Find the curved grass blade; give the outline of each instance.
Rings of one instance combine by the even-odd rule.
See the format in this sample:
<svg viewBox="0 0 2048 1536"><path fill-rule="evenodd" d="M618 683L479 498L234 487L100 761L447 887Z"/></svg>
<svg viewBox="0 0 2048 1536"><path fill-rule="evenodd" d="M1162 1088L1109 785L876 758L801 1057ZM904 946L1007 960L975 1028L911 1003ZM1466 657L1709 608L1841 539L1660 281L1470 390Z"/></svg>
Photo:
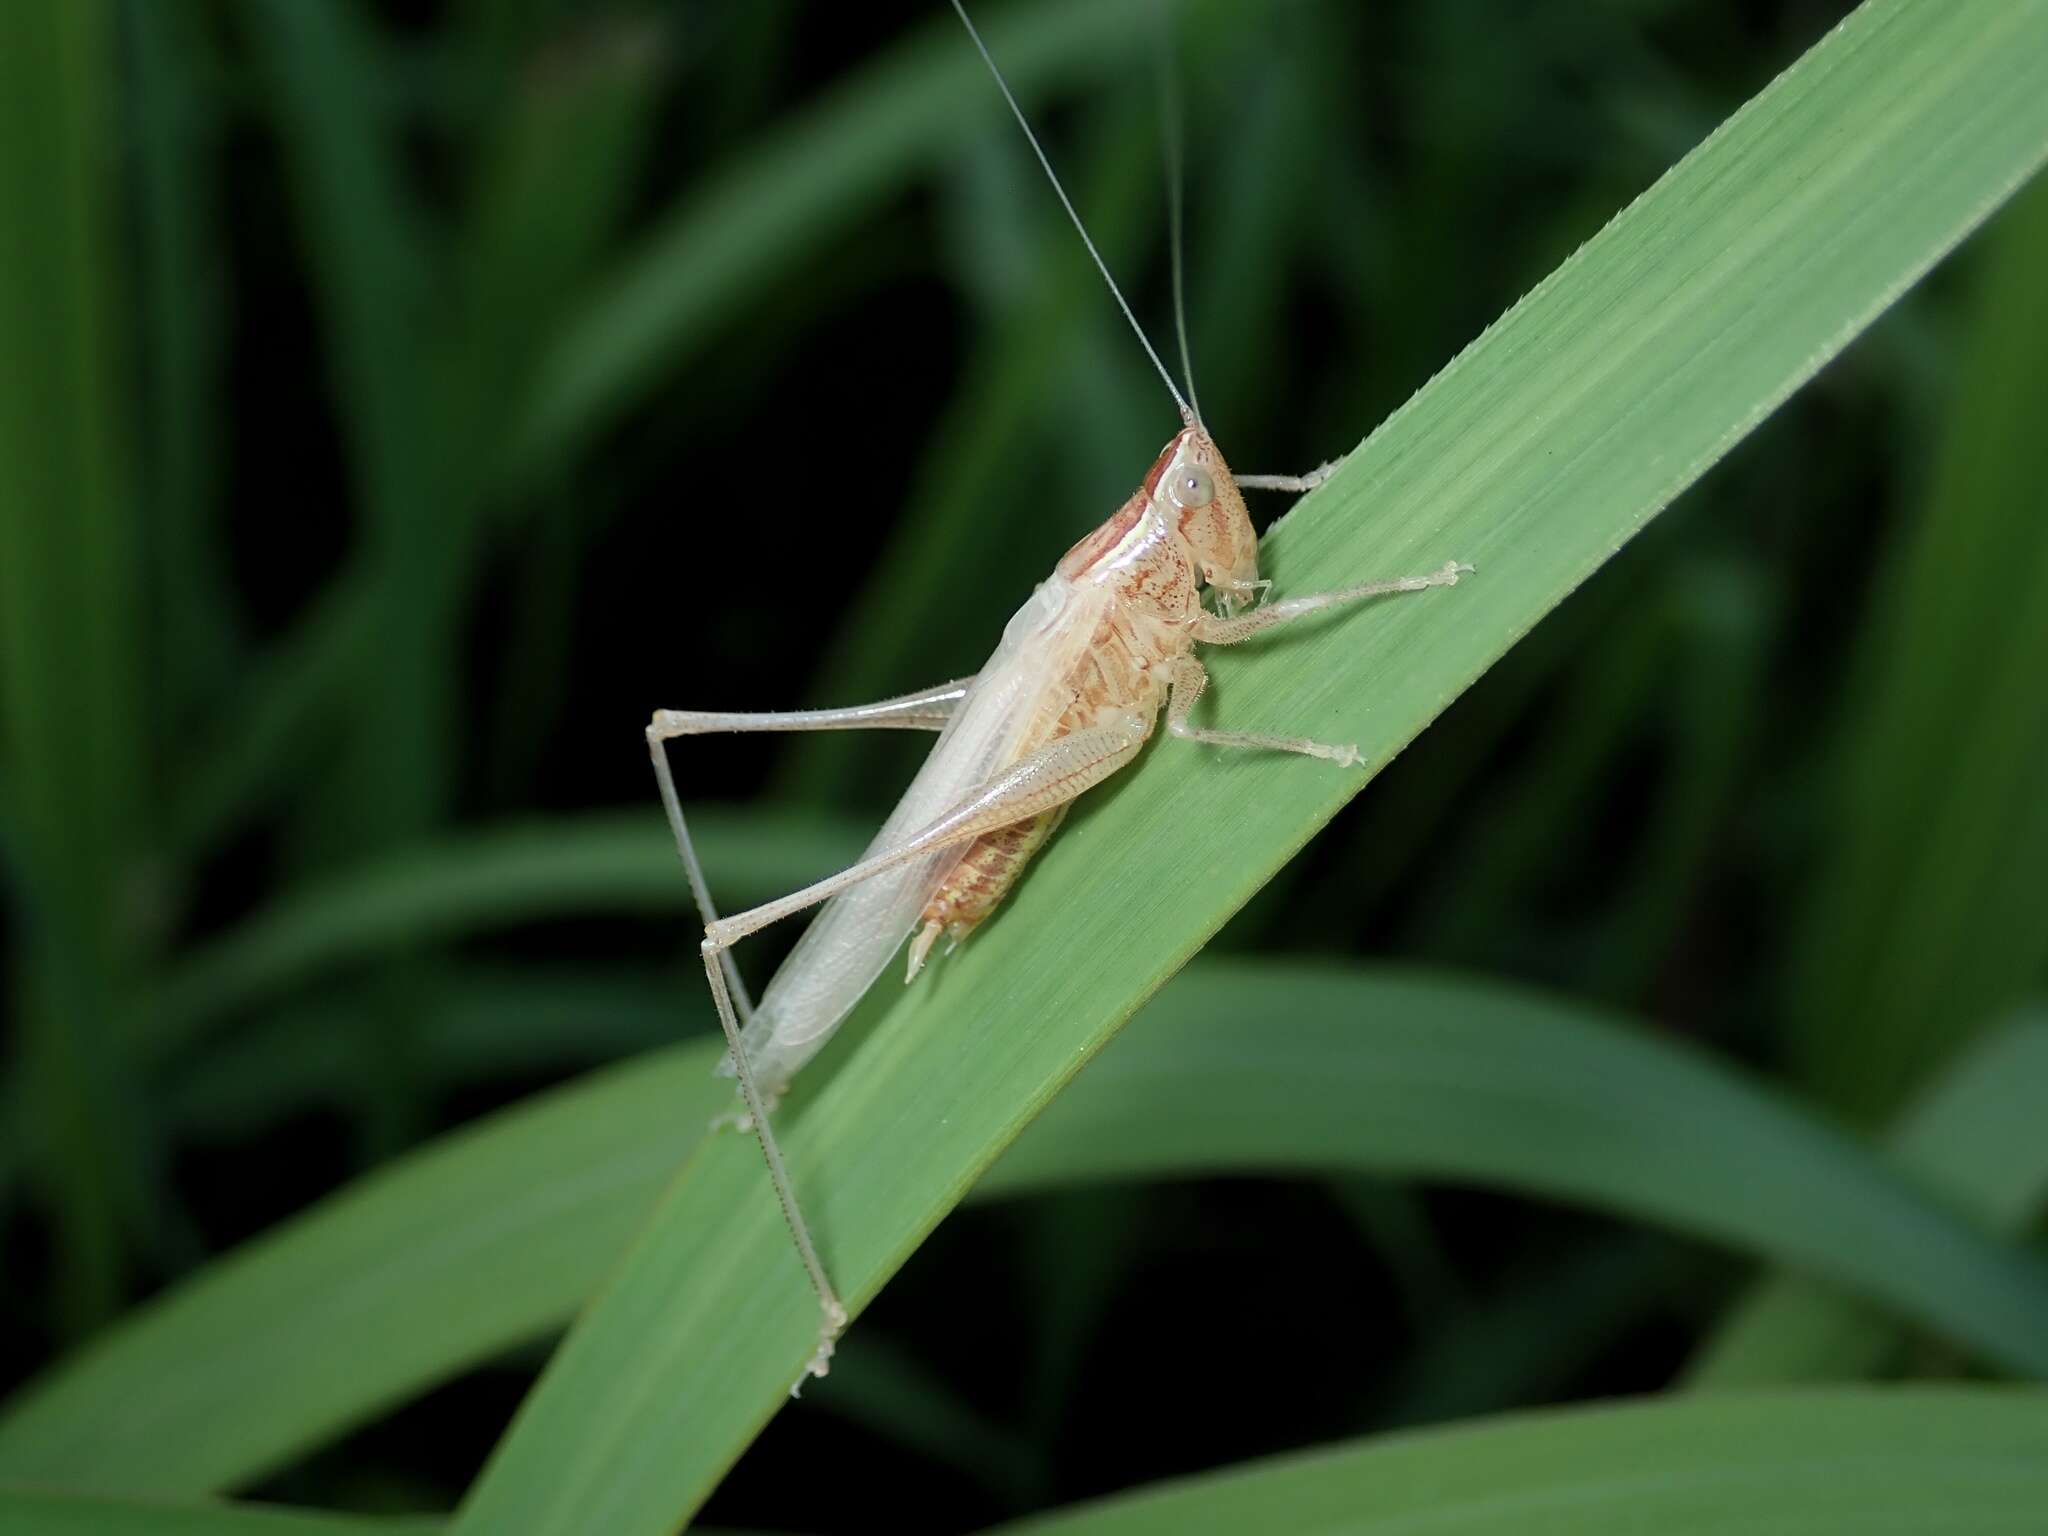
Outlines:
<svg viewBox="0 0 2048 1536"><path fill-rule="evenodd" d="M462 1367L560 1325L626 1244L725 1096L709 1070L716 1056L709 1042L606 1072L512 1110L397 1163L203 1270L194 1280L131 1315L39 1384L16 1396L0 1426L0 1478L167 1495L195 1495L249 1482Z"/></svg>
<svg viewBox="0 0 2048 1536"><path fill-rule="evenodd" d="M2039 977L2048 919L2037 885L2048 860L2048 827L2035 786L2048 769L2048 714L2031 679L2048 645L2040 601L2024 589L2048 574L2037 489L2048 463L2030 408L2034 379L2048 362L2048 191L2036 186L2018 203L1987 249L1969 357L1952 405L1934 487L1867 628L1864 699L1841 759L1856 792L1842 796L1843 825L1811 895L1797 981L1800 1055L1838 1101L1876 1113L1946 1052L1963 1051L2004 1000ZM1899 1132L1908 1166L1945 1158L1944 1187L1995 1230L2009 1230L2041 1197L2028 1137L2002 1152L1980 1127L2020 1131L2009 1112L2048 1103L2048 1061L2032 1062L2022 1033L1963 1059ZM1693 1385L1723 1387L1869 1375L1895 1357L1903 1340L1894 1324L1806 1279L1782 1278L1756 1288L1694 1359Z"/></svg>
<svg viewBox="0 0 2048 1536"><path fill-rule="evenodd" d="M1188 1536L1249 1530L1357 1536L1623 1536L1731 1536L1765 1530L1807 1536L1870 1536L1874 1531L1941 1531L1946 1536L2013 1536L2035 1524L2048 1502L2048 1395L1977 1389L1812 1392L1759 1398L1660 1401L1519 1416L1456 1429L1420 1432L1269 1461L1164 1485L1001 1529L1061 1536Z"/></svg>
<svg viewBox="0 0 2048 1536"><path fill-rule="evenodd" d="M1816 1262L1860 1293L1891 1298L1916 1320L1961 1340L1992 1330L1992 1354L2048 1372L2048 1287L2038 1266L1945 1217L1871 1157L1690 1051L1523 992L1451 978L1368 974L1309 967L1202 963L1174 981L973 1192L978 1199L1111 1179L1223 1172L1340 1172L1472 1182L1583 1203L1787 1263ZM712 1165L749 1166L735 1137L699 1150L702 1128L729 1091L709 1076L718 1048L709 1040L598 1074L445 1139L212 1265L16 1400L0 1423L0 1476L189 1495L245 1483L481 1359L559 1327L598 1286L681 1163L686 1183Z"/></svg>
<svg viewBox="0 0 2048 1536"><path fill-rule="evenodd" d="M1171 1040L1147 1027L1148 1051L1111 1051L1055 1101L984 1179L979 1192L992 1196L1118 1178L1328 1167L1328 1148L1342 1145L1347 1165L1387 1175L1468 1181L1560 1198L1752 1250L1769 1247L1806 1272L1830 1275L1915 1316L1943 1315L1945 1330L2016 1369L2048 1377L2048 1266L1985 1241L1905 1184L1886 1178L1867 1152L1679 1047L1608 1025L1586 1010L1488 986L1384 975L1368 986L1345 972L1294 966L1207 965L1175 989ZM1246 1026L1284 1004L1287 1023Z"/></svg>
<svg viewBox="0 0 2048 1536"><path fill-rule="evenodd" d="M1989 243L1972 344L1949 413L1929 499L1901 541L1896 567L1874 595L1864 648L1861 699L1841 737L1839 827L1812 893L1788 1015L1799 1028L1792 1040L1810 1079L1847 1113L1885 1117L1916 1080L2037 985L2048 962L2048 904L2041 889L2048 858L2048 696L2041 670L2048 653L2048 524L2040 493L2048 471L2048 436L2040 431L2040 382L2048 373L2048 186L2021 198Z"/></svg>
<svg viewBox="0 0 2048 1536"><path fill-rule="evenodd" d="M2018 1236L2048 1208L2048 1127L2041 1116L2048 1099L2048 1012L2034 1010L1978 1044L1918 1104L1894 1137L1895 1162L1993 1232ZM1896 1355L1903 1340L1898 1321L1815 1280L1787 1276L1759 1285L1735 1310L1690 1365L1688 1384L1705 1389L1747 1388L1815 1380L1849 1379L1876 1374Z"/></svg>
<svg viewBox="0 0 2048 1536"><path fill-rule="evenodd" d="M1985 12L1872 0L1718 131L1400 410L1267 540L1267 563L1284 592L1470 559L1483 578L1435 600L1388 605L1216 664L1218 698L1234 726L1356 739L1375 772L1461 689L2006 198L2048 154L2048 3L2034 0ZM1304 764L1155 749L1133 771L1082 806L998 923L928 985L869 1001L786 1114L785 1155L842 1294L857 1312L1004 1147L1129 1016L1367 777L1304 772ZM815 1306L748 1149L728 1140L703 1147L529 1397L458 1516L458 1530L664 1532L686 1518L785 1398L815 1340Z"/></svg>

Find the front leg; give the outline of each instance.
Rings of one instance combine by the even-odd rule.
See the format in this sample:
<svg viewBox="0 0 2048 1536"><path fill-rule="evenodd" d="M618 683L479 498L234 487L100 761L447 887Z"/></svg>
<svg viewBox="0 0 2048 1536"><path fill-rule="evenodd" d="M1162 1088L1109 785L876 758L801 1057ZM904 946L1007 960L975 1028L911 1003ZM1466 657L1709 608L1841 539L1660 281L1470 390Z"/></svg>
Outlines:
<svg viewBox="0 0 2048 1536"><path fill-rule="evenodd" d="M1340 459L1325 462L1303 475L1268 474L1234 475L1235 482L1240 489L1269 490L1297 494L1304 494L1326 482L1346 460Z"/></svg>
<svg viewBox="0 0 2048 1536"><path fill-rule="evenodd" d="M1221 616L1204 613L1192 624L1192 632L1197 642L1220 645L1238 644L1261 632L1328 607L1374 597L1413 592L1455 585L1462 575L1474 573L1473 565L1452 561L1430 575L1371 582L1329 592L1289 598L1239 616Z"/></svg>

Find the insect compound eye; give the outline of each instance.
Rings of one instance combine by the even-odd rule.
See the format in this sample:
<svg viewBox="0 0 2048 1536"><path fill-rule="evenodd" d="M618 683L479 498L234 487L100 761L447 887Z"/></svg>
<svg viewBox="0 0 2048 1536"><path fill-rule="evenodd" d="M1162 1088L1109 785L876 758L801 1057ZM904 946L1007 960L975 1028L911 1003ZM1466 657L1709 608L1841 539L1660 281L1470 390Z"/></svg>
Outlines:
<svg viewBox="0 0 2048 1536"><path fill-rule="evenodd" d="M1213 482L1207 472L1198 466L1189 465L1184 467L1175 474L1170 483L1170 493L1176 505L1183 511L1189 511L1211 504L1215 495Z"/></svg>

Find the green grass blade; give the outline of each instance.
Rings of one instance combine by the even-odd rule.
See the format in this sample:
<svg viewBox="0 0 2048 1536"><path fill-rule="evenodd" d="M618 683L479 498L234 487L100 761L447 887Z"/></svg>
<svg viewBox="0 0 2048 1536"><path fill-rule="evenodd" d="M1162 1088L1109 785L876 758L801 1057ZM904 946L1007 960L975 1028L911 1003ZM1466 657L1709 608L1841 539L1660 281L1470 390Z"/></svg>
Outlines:
<svg viewBox="0 0 2048 1536"><path fill-rule="evenodd" d="M1383 606L1216 664L1218 708L1233 726L1356 740L1374 771L1558 601L2008 196L2048 152L2048 5L2035 0L1986 12L1900 3L1868 4L1730 121L1426 387L1268 537L1267 564L1285 592L1473 560L1482 577L1453 592ZM1162 747L1079 809L1002 918L928 985L871 1000L785 1114L785 1153L844 1296L862 1306L980 1173L1128 1017L1368 776ZM694 1508L779 1405L815 1343L816 1309L748 1148L726 1142L704 1150L550 1366L469 1496L458 1529L667 1531Z"/></svg>
<svg viewBox="0 0 2048 1536"><path fill-rule="evenodd" d="M2048 1126L2037 1111L2048 1102L2048 1008L2036 1007L2016 1015L2004 1030L1995 1031L1946 1073L1907 1119L1896 1138L1896 1159L1932 1190L1993 1231L2020 1236L2048 1201Z"/></svg>
<svg viewBox="0 0 2048 1536"><path fill-rule="evenodd" d="M1337 1172L1473 1182L1590 1206L1826 1273L1959 1340L1982 1339L1992 1355L2048 1372L2048 1275L1945 1216L1869 1156L1691 1052L1525 993L1451 979L1367 975L1299 966L1202 964L1175 981L974 1191L978 1199L1108 1180L1221 1172ZM0 1424L0 1475L186 1495L241 1484L464 1367L561 1324L597 1286L682 1163L685 1185L731 1172L749 1204L765 1196L748 1148L730 1136L700 1149L701 1130L728 1092L709 1076L717 1047L709 1040L599 1074L444 1140L211 1266L16 1401Z"/></svg>
<svg viewBox="0 0 2048 1536"><path fill-rule="evenodd" d="M678 885L675 847L658 815L639 813L504 828L414 845L303 887L183 962L158 988L145 1031L153 1051L171 1050L210 1026L339 967L430 940L446 942L487 929L587 913L693 912L687 887ZM694 830L717 889L729 900L757 901L808 882L856 858L865 834L848 824L815 817L737 820L710 809L697 814Z"/></svg>
<svg viewBox="0 0 2048 1536"><path fill-rule="evenodd" d="M1954 398L1930 497L1903 543L1900 567L1878 592L1868 629L1862 706L1841 739L1841 827L1831 856L1817 878L1792 999L1793 1039L1810 1077L1844 1108L1865 1118L1886 1115L1919 1076L2036 985L2048 960L2048 793L2048 691L2041 678L2048 647L2048 524L2040 491L2048 476L2048 435L2040 430L2040 383L2048 374L2048 189L2036 188L2017 204L1989 243L1973 344Z"/></svg>
<svg viewBox="0 0 2048 1536"><path fill-rule="evenodd" d="M1520 1416L1471 1427L1416 1433L1264 1462L1145 1490L1002 1529L1062 1536L1183 1536L1250 1531L1361 1536L1615 1536L1741 1536L1764 1531L1811 1536L1871 1536L1875 1532L1941 1531L1946 1536L2013 1536L2036 1525L2048 1501L2048 1396L1985 1389L1787 1394L1779 1397L1652 1402Z"/></svg>
<svg viewBox="0 0 2048 1536"><path fill-rule="evenodd" d="M462 300L450 365L451 445L465 481L485 487L496 472L511 418L521 407L520 390L507 381L527 380L607 253L617 244L655 140L654 125L674 53L673 27L653 12L595 14L572 25L543 50L540 36L550 18L489 11L469 17L470 56L487 58L502 99L483 152L455 261ZM484 797L491 804L521 804L546 741L557 734L556 702L569 691L570 637L584 543L590 538L600 499L590 478L558 467L544 479L528 479L511 492L520 513L519 536L508 543L516 571L492 611L500 635L498 675L522 680L471 723L470 748L485 766Z"/></svg>
<svg viewBox="0 0 2048 1536"><path fill-rule="evenodd" d="M1912 1111L1893 1138L1895 1161L1992 1232L2017 1236L2048 1210L2048 1126L2041 1113L2048 1100L2048 1014L2036 1010L1979 1043L1955 1064ZM1873 1375L1896 1356L1903 1341L1898 1321L1813 1280L1787 1277L1761 1284L1736 1309L1695 1359L1687 1375L1691 1386L1724 1389Z"/></svg>
<svg viewBox="0 0 2048 1536"><path fill-rule="evenodd" d="M133 1218L134 1124L120 1040L108 1038L133 961L135 872L147 826L145 789L153 760L137 658L142 649L121 319L117 63L113 7L105 0L45 1L0 11L0 394L0 753L8 783L8 847L23 898L7 989L37 1170L55 1222L58 1307L72 1327L95 1321L113 1308L121 1282L124 1217Z"/></svg>
<svg viewBox="0 0 2048 1536"><path fill-rule="evenodd" d="M998 109L979 59L966 46L951 14L940 14L895 52L681 202L566 329L542 368L528 416L513 450L515 475L566 459L707 339L749 295L761 292L803 252L821 250L852 221L949 149L957 122L967 114ZM985 30L1015 89L1025 101L1058 85L1113 76L1151 35L1147 7L1099 0L1053 0L988 15Z"/></svg>
<svg viewBox="0 0 2048 1536"><path fill-rule="evenodd" d="M454 623L472 510L440 472L440 401L433 387L428 238L405 177L386 79L385 43L371 17L333 0L240 0L247 36L271 86L265 100L274 103L346 433L354 496L366 515L362 560L374 609L364 670L343 695L357 722L327 779L314 841L323 853L416 830L433 821L447 792L457 720Z"/></svg>
<svg viewBox="0 0 2048 1536"><path fill-rule="evenodd" d="M628 209L652 128L669 40L653 17L599 18L549 52L546 65L516 77L482 161L453 260L461 308L448 370L451 401L448 451L464 484L488 482L516 404L506 381L528 378Z"/></svg>
<svg viewBox="0 0 2048 1536"><path fill-rule="evenodd" d="M426 1536L443 1528L440 1521L419 1518L385 1519L334 1515L278 1506L215 1503L185 1505L128 1500L54 1491L0 1487L0 1529L46 1536Z"/></svg>
<svg viewBox="0 0 2048 1536"><path fill-rule="evenodd" d="M241 644L239 609L225 562L217 499L227 416L223 403L227 270L219 219L225 135L221 102L205 88L217 60L204 9L126 0L122 8L132 86L131 130L136 170L138 287L141 293L145 471L151 496L144 530L150 546L151 597L161 630L150 650L158 737L179 745L203 704L216 703Z"/></svg>
<svg viewBox="0 0 2048 1536"><path fill-rule="evenodd" d="M619 226L644 159L670 40L653 17L624 15L596 21L548 54L546 65L516 78L486 153L459 245L465 324L464 384L480 397L464 402L496 431L506 379L524 376L534 353Z"/></svg>

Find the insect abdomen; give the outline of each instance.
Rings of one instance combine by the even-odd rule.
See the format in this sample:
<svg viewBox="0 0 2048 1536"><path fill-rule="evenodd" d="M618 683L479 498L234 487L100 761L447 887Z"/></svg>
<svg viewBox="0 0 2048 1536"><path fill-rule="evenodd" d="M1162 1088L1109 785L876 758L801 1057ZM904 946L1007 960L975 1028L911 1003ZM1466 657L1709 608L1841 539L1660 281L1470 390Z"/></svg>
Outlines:
<svg viewBox="0 0 2048 1536"><path fill-rule="evenodd" d="M988 917L1000 904L1028 862L1045 843L1065 815L1065 805L1038 816L982 835L971 845L926 907L921 920L959 939Z"/></svg>

